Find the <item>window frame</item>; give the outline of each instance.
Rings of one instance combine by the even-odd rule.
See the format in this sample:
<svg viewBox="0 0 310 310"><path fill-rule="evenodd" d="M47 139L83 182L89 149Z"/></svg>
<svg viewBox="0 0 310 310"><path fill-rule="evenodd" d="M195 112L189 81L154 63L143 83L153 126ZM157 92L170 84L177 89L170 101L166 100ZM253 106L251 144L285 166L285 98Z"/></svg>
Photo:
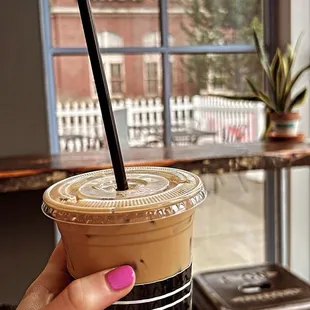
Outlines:
<svg viewBox="0 0 310 310"><path fill-rule="evenodd" d="M163 140L165 146L171 146L171 129L170 108L169 104L172 91L171 78L171 56L175 55L202 54L251 54L255 53L255 45L247 44L214 45L172 46L169 45L169 21L167 0L159 0L159 18L160 26L159 31L160 35L160 46L148 47L118 47L100 48L101 54L120 54L124 55L137 54L160 54L162 63L160 77L162 81L161 84L162 100L164 107L164 133ZM48 89L48 103L51 114L56 115L56 93L54 76L53 59L56 56L84 56L88 54L87 47L52 47L51 24L50 18L51 10L48 0L41 0L42 30L44 39L43 46L45 61L45 65ZM57 122L54 118L51 122L53 125L51 129L51 142L53 153L59 153ZM262 0L263 5L268 0ZM266 9L262 10L266 15ZM265 18L263 15L264 23L265 27Z"/></svg>

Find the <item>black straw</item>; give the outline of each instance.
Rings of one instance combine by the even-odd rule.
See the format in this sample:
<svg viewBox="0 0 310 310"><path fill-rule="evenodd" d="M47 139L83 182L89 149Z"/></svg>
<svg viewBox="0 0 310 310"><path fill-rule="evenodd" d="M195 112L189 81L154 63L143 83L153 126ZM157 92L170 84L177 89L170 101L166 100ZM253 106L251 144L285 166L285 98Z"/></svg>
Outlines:
<svg viewBox="0 0 310 310"><path fill-rule="evenodd" d="M128 185L125 172L124 164L120 147L111 101L108 88L98 44L98 42L93 20L89 0L78 0L79 9L82 22L90 60L98 96L100 106L109 148L116 181L117 189L121 191L128 189Z"/></svg>

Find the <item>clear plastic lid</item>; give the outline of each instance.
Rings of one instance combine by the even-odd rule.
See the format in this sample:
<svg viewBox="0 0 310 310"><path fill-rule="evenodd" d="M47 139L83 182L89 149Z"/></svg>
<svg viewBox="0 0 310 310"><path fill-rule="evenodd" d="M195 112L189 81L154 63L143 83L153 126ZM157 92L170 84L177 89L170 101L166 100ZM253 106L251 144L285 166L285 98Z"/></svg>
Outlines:
<svg viewBox="0 0 310 310"><path fill-rule="evenodd" d="M196 206L205 199L206 193L203 185L199 177L192 173L178 169L157 167L133 167L125 169L128 181L129 189L125 191L117 191L113 169L97 171L71 177L54 184L45 191L43 198L43 202L42 209L45 214L57 221L67 222L79 224L102 225L108 225L138 223L165 218L185 211Z"/></svg>

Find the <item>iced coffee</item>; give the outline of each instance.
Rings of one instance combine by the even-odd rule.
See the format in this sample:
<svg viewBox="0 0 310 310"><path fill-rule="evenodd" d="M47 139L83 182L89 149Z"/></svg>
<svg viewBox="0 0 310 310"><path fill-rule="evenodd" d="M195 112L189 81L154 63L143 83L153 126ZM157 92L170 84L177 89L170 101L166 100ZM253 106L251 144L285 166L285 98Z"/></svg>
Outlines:
<svg viewBox="0 0 310 310"><path fill-rule="evenodd" d="M126 169L129 189L125 191L117 191L113 170L105 170L88 173L66 179L51 186L44 194L43 212L56 221L61 234L67 256L68 271L75 278L83 277L96 272L126 264L130 265L134 268L136 275L136 285L130 294L113 305L111 309L177 309L183 310L191 308L191 254L192 232L195 207L205 199L206 194L202 183L199 177L191 173L177 169L153 167L135 167Z"/></svg>

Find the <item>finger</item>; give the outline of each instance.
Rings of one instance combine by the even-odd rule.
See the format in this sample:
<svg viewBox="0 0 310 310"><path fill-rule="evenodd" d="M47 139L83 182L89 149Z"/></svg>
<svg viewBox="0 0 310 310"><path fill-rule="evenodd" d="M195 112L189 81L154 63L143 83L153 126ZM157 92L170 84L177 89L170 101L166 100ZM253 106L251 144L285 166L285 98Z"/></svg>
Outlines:
<svg viewBox="0 0 310 310"><path fill-rule="evenodd" d="M40 285L46 287L49 291L55 295L58 295L72 280L72 278L68 272L67 269L66 255L62 241L60 241L57 245L50 258L45 268L35 282L35 284Z"/></svg>
<svg viewBox="0 0 310 310"><path fill-rule="evenodd" d="M100 272L74 281L58 296L44 309L47 310L58 310L62 309L71 310L102 310L109 306L129 293L133 286L135 281L135 275L132 267L125 265L112 270Z"/></svg>
<svg viewBox="0 0 310 310"><path fill-rule="evenodd" d="M49 260L44 270L29 288L26 292L18 308L23 310L32 309L30 310L40 309L47 304L53 299L66 287L67 287L72 280L66 268L66 261L64 248L61 240L56 247Z"/></svg>

